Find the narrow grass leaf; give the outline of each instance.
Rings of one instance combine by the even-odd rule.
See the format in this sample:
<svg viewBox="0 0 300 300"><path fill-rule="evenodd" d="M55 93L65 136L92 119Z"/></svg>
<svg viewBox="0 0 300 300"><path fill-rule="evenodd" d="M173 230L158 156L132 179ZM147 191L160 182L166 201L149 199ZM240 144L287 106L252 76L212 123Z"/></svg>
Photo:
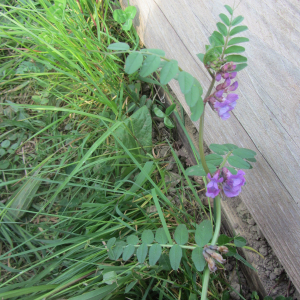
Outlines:
<svg viewBox="0 0 300 300"><path fill-rule="evenodd" d="M154 266L157 262L159 259L162 253L162 248L160 244L154 244L150 247L149 254L149 264L150 266Z"/></svg>
<svg viewBox="0 0 300 300"><path fill-rule="evenodd" d="M176 271L179 268L182 256L182 248L177 244L176 244L172 246L169 253L170 262L172 269Z"/></svg>
<svg viewBox="0 0 300 300"><path fill-rule="evenodd" d="M36 286L25 288L20 289L7 292L1 293L1 299L7 299L22 296L29 294L52 289L56 288L59 285L55 284L57 285L44 285Z"/></svg>
<svg viewBox="0 0 300 300"><path fill-rule="evenodd" d="M151 192L157 210L164 230L170 244L174 243L173 242L165 220L164 215L161 209L156 193L155 189L152 189Z"/></svg>
<svg viewBox="0 0 300 300"><path fill-rule="evenodd" d="M202 253L203 252L203 248L199 247L196 247L192 252L192 260L197 270L197 271L201 272L203 271L206 264L206 262Z"/></svg>
<svg viewBox="0 0 300 300"><path fill-rule="evenodd" d="M155 55L148 55L143 64L141 68L139 73L141 77L146 77L154 72L159 68L160 64L160 57L159 57Z"/></svg>
<svg viewBox="0 0 300 300"><path fill-rule="evenodd" d="M143 264L147 256L148 252L148 247L146 243L142 243L138 248L137 251L136 256L137 254L137 258L139 262L139 263Z"/></svg>
<svg viewBox="0 0 300 300"><path fill-rule="evenodd" d="M130 291L135 285L138 281L139 280L134 280L136 281L133 281L129 284L126 286L125 290L125 294L130 292Z"/></svg>
<svg viewBox="0 0 300 300"><path fill-rule="evenodd" d="M158 228L155 235L155 240L160 244L166 244L168 240L167 236L166 236L164 228Z"/></svg>
<svg viewBox="0 0 300 300"><path fill-rule="evenodd" d="M178 72L178 62L175 60L171 60L165 64L161 70L160 75L160 83L164 85L168 84L176 75Z"/></svg>
<svg viewBox="0 0 300 300"><path fill-rule="evenodd" d="M178 243L180 245L185 245L188 241L189 236L188 231L185 224L179 224L176 229L174 234L174 238L177 244Z"/></svg>
<svg viewBox="0 0 300 300"><path fill-rule="evenodd" d="M203 220L197 227L195 233L195 241L199 247L203 247L204 246L211 240L213 232L213 229L210 220Z"/></svg>
<svg viewBox="0 0 300 300"><path fill-rule="evenodd" d="M188 92L189 92L192 87L194 81L194 77L190 74L184 71L182 71L179 73L178 80L180 87L182 93L185 94Z"/></svg>
<svg viewBox="0 0 300 300"><path fill-rule="evenodd" d="M132 74L138 70L141 66L143 62L143 56L142 54L137 52L134 52L130 54L129 55L126 59L125 64L125 72L128 74Z"/></svg>

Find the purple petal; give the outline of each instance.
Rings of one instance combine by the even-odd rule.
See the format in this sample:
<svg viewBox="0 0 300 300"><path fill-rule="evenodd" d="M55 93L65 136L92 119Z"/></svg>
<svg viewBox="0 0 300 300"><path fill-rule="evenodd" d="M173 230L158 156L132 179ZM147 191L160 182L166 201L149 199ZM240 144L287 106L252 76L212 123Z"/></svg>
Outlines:
<svg viewBox="0 0 300 300"><path fill-rule="evenodd" d="M222 76L224 79L230 78L230 74L228 73L223 73Z"/></svg>
<svg viewBox="0 0 300 300"><path fill-rule="evenodd" d="M226 98L226 99L230 101L234 101L238 100L239 96L237 94L231 93L233 94L228 94Z"/></svg>
<svg viewBox="0 0 300 300"><path fill-rule="evenodd" d="M224 89L225 88L228 87L231 83L231 81L228 77L223 84Z"/></svg>
<svg viewBox="0 0 300 300"><path fill-rule="evenodd" d="M229 74L229 78L232 79L236 77L237 73L238 72L233 72Z"/></svg>
<svg viewBox="0 0 300 300"><path fill-rule="evenodd" d="M232 85L227 88L227 90L231 91L235 91L238 87L238 83L236 80Z"/></svg>
<svg viewBox="0 0 300 300"><path fill-rule="evenodd" d="M224 92L223 88L222 90L217 91L215 94L216 97L221 98Z"/></svg>
<svg viewBox="0 0 300 300"><path fill-rule="evenodd" d="M220 73L217 73L215 79L216 81L220 81L222 77Z"/></svg>

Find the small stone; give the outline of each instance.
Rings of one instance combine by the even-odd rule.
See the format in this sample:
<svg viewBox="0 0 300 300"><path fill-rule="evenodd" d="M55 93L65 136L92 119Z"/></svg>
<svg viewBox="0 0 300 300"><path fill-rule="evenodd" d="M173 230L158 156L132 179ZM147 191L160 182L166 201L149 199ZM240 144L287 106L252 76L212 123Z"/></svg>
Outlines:
<svg viewBox="0 0 300 300"><path fill-rule="evenodd" d="M153 213L157 212L157 209L155 205L153 205L149 207L146 209L147 214L148 213Z"/></svg>
<svg viewBox="0 0 300 300"><path fill-rule="evenodd" d="M254 219L253 218L249 218L248 220L247 218L247 223L251 225L255 225L256 223Z"/></svg>
<svg viewBox="0 0 300 300"><path fill-rule="evenodd" d="M267 247L262 246L262 247L259 248L259 253L260 253L264 256L266 256L268 253Z"/></svg>
<svg viewBox="0 0 300 300"><path fill-rule="evenodd" d="M239 283L235 282L231 284L231 287L236 291L232 291L230 294L231 298L229 299L238 300L240 299L240 297L238 293L240 293L240 287Z"/></svg>
<svg viewBox="0 0 300 300"><path fill-rule="evenodd" d="M175 159L173 156L169 159L168 164L166 168L167 172L168 171L172 170L175 164Z"/></svg>
<svg viewBox="0 0 300 300"><path fill-rule="evenodd" d="M171 172L169 172L169 174L165 176L165 180L166 184L170 183L171 185L171 187L175 187L181 180L181 176L178 174Z"/></svg>
<svg viewBox="0 0 300 300"><path fill-rule="evenodd" d="M282 273L283 269L281 268L275 268L273 273L278 276Z"/></svg>
<svg viewBox="0 0 300 300"><path fill-rule="evenodd" d="M163 122L160 122L158 126L159 129L165 128L163 127L165 126Z"/></svg>
<svg viewBox="0 0 300 300"><path fill-rule="evenodd" d="M277 276L276 274L272 273L271 273L269 277L271 281L272 280L275 280Z"/></svg>

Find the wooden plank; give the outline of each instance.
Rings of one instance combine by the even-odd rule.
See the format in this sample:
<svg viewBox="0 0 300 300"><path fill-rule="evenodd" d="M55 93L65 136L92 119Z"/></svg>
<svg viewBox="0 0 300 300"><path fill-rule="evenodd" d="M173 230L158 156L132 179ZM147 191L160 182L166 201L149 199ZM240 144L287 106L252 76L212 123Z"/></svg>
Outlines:
<svg viewBox="0 0 300 300"><path fill-rule="evenodd" d="M205 139L206 143L234 143L241 147L246 147L258 152L258 160L253 170L247 171L247 184L243 190L242 199L256 221L298 290L300 290L300 215L299 200L300 180L299 163L300 151L299 118L300 71L295 66L300 63L297 59L299 51L299 31L295 24L299 24L299 2L295 0L285 0L275 4L272 0L257 1L244 0L239 4L238 12L245 17L245 24L250 28L246 35L251 41L246 47L249 67L238 75L240 85L239 92L240 98L231 118L225 122L219 119L211 109L207 108ZM162 48L168 57L179 60L179 65L198 79L206 90L209 84L209 77L195 55L203 51L209 35L216 29L215 25L219 13L226 11L220 6L226 2L222 0L210 1L182 0L173 2L153 0L130 0L130 4L138 7L138 14L135 20L135 25L142 41L149 48ZM173 80L170 85L188 114L191 114L177 83ZM122 5L127 5L127 1L123 0Z"/></svg>

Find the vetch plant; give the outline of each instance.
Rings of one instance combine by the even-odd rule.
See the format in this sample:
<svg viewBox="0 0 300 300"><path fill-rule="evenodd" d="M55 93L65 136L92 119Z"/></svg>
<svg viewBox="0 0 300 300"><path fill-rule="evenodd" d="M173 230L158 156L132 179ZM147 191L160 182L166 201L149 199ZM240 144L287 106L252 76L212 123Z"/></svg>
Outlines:
<svg viewBox="0 0 300 300"><path fill-rule="evenodd" d="M206 183L206 196L214 199L214 227L210 227L211 235L205 235L206 228L197 227L195 235L196 246L185 246L188 241L188 231L184 225L178 225L174 235L175 243L169 239L169 244L165 244L165 240L155 239L158 243L152 244L154 236L149 233L142 235L142 242L140 246L138 237L128 239L126 244L117 244L114 249L108 247L111 257L117 259L123 252L123 261L131 258L137 248L136 254L139 262L143 263L147 255L149 246L149 266L154 265L161 254L163 247L170 248L169 257L173 269L177 270L180 264L183 249L189 249L193 251L191 257L197 270L204 271L202 279L202 289L201 300L207 299L207 295L210 273L217 271L217 265L226 262L221 254L228 251L227 247L219 239L221 220L221 195L231 198L238 196L246 182L244 169L252 169L251 162L255 162L255 152L249 149L238 147L232 144L210 144L210 148L214 153L205 156L203 142L204 120L205 107L207 103L218 115L222 120L226 121L237 104L239 97L236 91L238 87L238 72L247 66L247 58L239 53L246 51L244 47L237 45L249 41L246 37L236 37L236 35L248 29L247 26L239 25L243 20L242 16L233 17L235 8L225 5L228 14L219 14L221 21L217 23L218 31L214 31L209 38L210 44L205 46L206 52L197 55L204 65L211 78L211 83L204 97L202 98L203 88L197 79L189 73L180 68L176 60L166 59L164 51L157 49L145 49L138 51L130 51L129 45L122 43L113 43L107 49L114 50L114 54L123 53L129 53L125 62L125 71L132 80L136 79L164 86L174 79L178 81L181 91L184 95L186 102L192 111L191 120L196 121L200 119L199 126L199 152L201 163L186 170L187 175L203 176ZM155 114L165 118L168 114L156 109ZM229 255L233 255L248 265L238 254L229 250ZM237 244L245 245L241 238L236 240ZM108 244L112 247L116 241L111 240ZM153 72L159 77L159 81L153 76ZM203 235L203 239L199 237Z"/></svg>

